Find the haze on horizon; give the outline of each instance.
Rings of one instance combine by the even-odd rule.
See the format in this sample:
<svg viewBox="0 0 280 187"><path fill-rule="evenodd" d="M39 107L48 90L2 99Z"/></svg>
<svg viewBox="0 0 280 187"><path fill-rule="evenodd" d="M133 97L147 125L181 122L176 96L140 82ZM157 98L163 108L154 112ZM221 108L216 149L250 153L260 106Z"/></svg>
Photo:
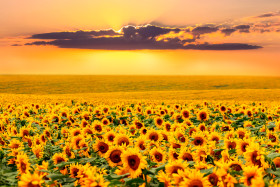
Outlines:
<svg viewBox="0 0 280 187"><path fill-rule="evenodd" d="M222 1L216 0L211 1L205 0L199 1L181 0L127 1L129 0L117 1L111 0L99 1L85 0L79 1L69 0L53 1L55 0L43 1L30 0L26 1L0 1L0 57L0 74L59 74L128 75L244 75L271 76L280 76L280 0L226 0Z"/></svg>

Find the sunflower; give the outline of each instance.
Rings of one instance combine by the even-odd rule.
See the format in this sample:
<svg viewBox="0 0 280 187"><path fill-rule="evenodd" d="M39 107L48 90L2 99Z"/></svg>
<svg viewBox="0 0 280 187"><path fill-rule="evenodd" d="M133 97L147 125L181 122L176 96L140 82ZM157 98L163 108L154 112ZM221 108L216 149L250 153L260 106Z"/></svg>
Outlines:
<svg viewBox="0 0 280 187"><path fill-rule="evenodd" d="M184 147L186 148L182 148L180 151L179 156L178 158L183 160L186 161L192 161L194 160L193 156L194 157L190 148Z"/></svg>
<svg viewBox="0 0 280 187"><path fill-rule="evenodd" d="M132 178L136 178L142 173L142 169L146 168L147 166L146 157L145 157L140 153L139 153L138 149L129 148L131 149L127 149L121 156L121 159L123 163L124 168L127 168L130 174L131 179Z"/></svg>
<svg viewBox="0 0 280 187"><path fill-rule="evenodd" d="M190 117L190 111L186 109L183 109L181 112L181 114L184 120L185 119L189 119Z"/></svg>
<svg viewBox="0 0 280 187"><path fill-rule="evenodd" d="M131 145L132 142L131 141L128 135L124 134L117 134L117 136L115 138L114 142L116 145L123 146L121 145L127 146Z"/></svg>
<svg viewBox="0 0 280 187"><path fill-rule="evenodd" d="M68 159L65 154L61 153L55 153L52 158L53 161L55 165L60 163L63 162L67 162L68 160Z"/></svg>
<svg viewBox="0 0 280 187"><path fill-rule="evenodd" d="M162 137L160 133L157 132L159 131L152 129L148 131L146 135L146 139L149 140L156 142L163 140L162 139Z"/></svg>
<svg viewBox="0 0 280 187"><path fill-rule="evenodd" d="M79 144L82 139L83 141L84 137L81 135L76 136L72 137L71 142L72 147L75 149L80 149L81 148Z"/></svg>
<svg viewBox="0 0 280 187"><path fill-rule="evenodd" d="M181 159L177 160L171 162L168 162L166 166L165 167L166 174L170 176L173 174L178 174L178 170L182 170L183 171L188 167L188 163L184 161Z"/></svg>
<svg viewBox="0 0 280 187"><path fill-rule="evenodd" d="M141 135L136 139L136 141L135 146L140 150L145 151L147 147L146 144L146 140L145 136Z"/></svg>
<svg viewBox="0 0 280 187"><path fill-rule="evenodd" d="M103 125L109 125L110 123L110 122L107 118L103 118L101 122L102 122Z"/></svg>
<svg viewBox="0 0 280 187"><path fill-rule="evenodd" d="M135 126L137 129L142 129L140 128L144 127L144 124L140 122L137 120L136 120L133 122Z"/></svg>
<svg viewBox="0 0 280 187"><path fill-rule="evenodd" d="M240 156L241 155L247 151L247 147L249 146L249 140L239 140L237 143L237 152Z"/></svg>
<svg viewBox="0 0 280 187"><path fill-rule="evenodd" d="M221 113L225 113L227 110L227 109L223 104L222 107L221 105L219 109Z"/></svg>
<svg viewBox="0 0 280 187"><path fill-rule="evenodd" d="M83 135L93 135L94 134L93 130L89 127L85 127L84 129L83 127Z"/></svg>
<svg viewBox="0 0 280 187"><path fill-rule="evenodd" d="M43 149L45 148L41 145L35 145L32 147L32 151L37 158L42 158L44 153Z"/></svg>
<svg viewBox="0 0 280 187"><path fill-rule="evenodd" d="M248 162L256 166L261 167L265 167L263 166L267 164L265 162L264 159L264 155L263 157L264 151L263 153L262 149L258 143L254 143L250 145L249 144L248 149L244 155L247 162Z"/></svg>
<svg viewBox="0 0 280 187"><path fill-rule="evenodd" d="M103 175L98 172L96 168L97 167L90 167L89 169L85 171L85 176L86 177L82 178L81 187L94 187L92 186L99 187L106 187L110 184L109 183L108 181L107 183L103 177Z"/></svg>
<svg viewBox="0 0 280 187"><path fill-rule="evenodd" d="M164 126L163 124L164 128L164 130L168 132L170 132L171 128L171 124L168 122L164 122Z"/></svg>
<svg viewBox="0 0 280 187"><path fill-rule="evenodd" d="M100 134L101 133L103 129L101 124L96 122L93 123L93 128L95 132Z"/></svg>
<svg viewBox="0 0 280 187"><path fill-rule="evenodd" d="M234 139L230 139L232 140L225 140L225 148L229 150L234 149L236 149L237 145L237 141Z"/></svg>
<svg viewBox="0 0 280 187"><path fill-rule="evenodd" d="M154 119L155 126L156 125L158 128L162 128L163 123L164 125L164 120L162 118L158 117Z"/></svg>
<svg viewBox="0 0 280 187"><path fill-rule="evenodd" d="M77 163L75 164L74 162L72 165L71 163L69 167L70 173L70 177L73 178L78 178L78 174L80 170L81 167L82 166Z"/></svg>
<svg viewBox="0 0 280 187"><path fill-rule="evenodd" d="M201 131L205 131L206 130L206 126L205 123L201 123L198 127L199 130Z"/></svg>
<svg viewBox="0 0 280 187"><path fill-rule="evenodd" d="M20 187L41 187L44 182L43 178L44 176L45 175L40 175L36 173L32 174L29 172L22 174L20 178L20 182L19 180L18 185Z"/></svg>
<svg viewBox="0 0 280 187"><path fill-rule="evenodd" d="M276 157L278 158L274 158L273 161L276 167L276 168L280 168L280 157Z"/></svg>
<svg viewBox="0 0 280 187"><path fill-rule="evenodd" d="M219 142L221 139L221 135L217 132L211 132L210 136L209 137L210 142L211 141L215 141L216 143L220 143Z"/></svg>
<svg viewBox="0 0 280 187"><path fill-rule="evenodd" d="M252 185L255 181L256 182L259 180L263 180L262 169L257 166L246 166L248 167L244 167L243 172L244 170L243 176L240 180L240 182L244 183L247 186L254 186Z"/></svg>
<svg viewBox="0 0 280 187"><path fill-rule="evenodd" d="M187 137L182 133L184 131L182 130L176 130L174 136L175 134L175 138L181 143L184 143L188 141Z"/></svg>
<svg viewBox="0 0 280 187"><path fill-rule="evenodd" d="M20 130L20 136L23 137L31 135L29 133L29 132L31 129L27 127L21 127Z"/></svg>
<svg viewBox="0 0 280 187"><path fill-rule="evenodd" d="M239 160L235 160L237 159L233 160L232 160L227 163L226 168L230 169L231 170L237 171L238 172L243 170L243 163Z"/></svg>
<svg viewBox="0 0 280 187"><path fill-rule="evenodd" d="M71 129L70 130L70 134L72 137L77 136L81 134L82 134L82 132L80 128L73 128Z"/></svg>
<svg viewBox="0 0 280 187"><path fill-rule="evenodd" d="M196 132L198 133L194 133L192 134L193 142L192 140L193 145L198 146L202 146L206 144L206 140L204 136L201 132Z"/></svg>
<svg viewBox="0 0 280 187"><path fill-rule="evenodd" d="M19 153L18 153L16 160L16 164L18 169L20 173L20 174L27 173L29 171L30 167L29 159L27 155L28 154L23 153L25 152L21 152Z"/></svg>
<svg viewBox="0 0 280 187"><path fill-rule="evenodd" d="M207 111L206 110L203 110L199 111L197 115L197 119L201 121L207 121L209 119L209 115Z"/></svg>
<svg viewBox="0 0 280 187"><path fill-rule="evenodd" d="M155 147L150 151L150 155L153 161L157 163L164 163L166 159L166 154L164 150L163 152L163 150L159 148L159 149Z"/></svg>
<svg viewBox="0 0 280 187"><path fill-rule="evenodd" d="M109 147L111 148L106 152L105 157L108 163L111 167L115 167L119 165L123 165L122 164L121 156L124 151L124 149L120 146L111 146L113 147Z"/></svg>
<svg viewBox="0 0 280 187"><path fill-rule="evenodd" d="M116 136L116 133L112 130L107 132L106 132L104 136L104 139L109 142L113 143Z"/></svg>
<svg viewBox="0 0 280 187"><path fill-rule="evenodd" d="M178 160L179 156L179 152L175 149L174 148L170 148L168 154L168 156L169 160L174 161Z"/></svg>
<svg viewBox="0 0 280 187"><path fill-rule="evenodd" d="M104 156L109 149L109 146L106 142L99 139L96 139L96 141L93 145L93 149L97 152L99 152L97 153L101 156Z"/></svg>
<svg viewBox="0 0 280 187"><path fill-rule="evenodd" d="M218 186L219 178L219 176L216 169L214 172L207 176L208 181L211 185L212 186Z"/></svg>
<svg viewBox="0 0 280 187"><path fill-rule="evenodd" d="M9 147L12 149L19 149L23 148L23 142L22 142L17 139L12 139L9 144Z"/></svg>
<svg viewBox="0 0 280 187"><path fill-rule="evenodd" d="M75 155L73 151L72 152L71 144L70 143L66 143L63 148L63 152L66 156L67 155L68 158L75 158Z"/></svg>
<svg viewBox="0 0 280 187"><path fill-rule="evenodd" d="M210 183L208 182L208 178L203 176L205 175L199 171L190 171L188 175L188 178L184 178L184 179L180 184L180 186L185 187L205 187L210 186Z"/></svg>

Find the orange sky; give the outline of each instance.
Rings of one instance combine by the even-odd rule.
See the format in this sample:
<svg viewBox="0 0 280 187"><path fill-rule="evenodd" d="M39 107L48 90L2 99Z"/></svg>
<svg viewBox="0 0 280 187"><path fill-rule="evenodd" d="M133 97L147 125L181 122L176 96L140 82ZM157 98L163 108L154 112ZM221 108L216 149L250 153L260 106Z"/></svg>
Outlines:
<svg viewBox="0 0 280 187"><path fill-rule="evenodd" d="M149 74L172 75L259 75L280 76L280 20L279 9L274 7L280 7L280 0L223 0L203 0L199 1L179 0L130 1L126 0L120 1L109 0L103 1L82 0L78 1L64 0L56 1L52 0L46 1L30 0L26 1L14 0L12 1L0 1L0 57L0 74ZM150 23L159 27L164 26L170 28L188 28L192 31L199 26L208 26L210 22L212 27L219 27L219 31L200 35L194 44L202 44L206 42L211 44L230 43L242 43L264 47L259 49L237 50L204 50L180 49L152 50L148 49L140 50L116 50L61 48L52 45L44 46L33 45L27 46L23 44L40 40L31 40L26 38L36 34L68 31L106 29L112 28L116 31L127 25L145 25ZM250 32L237 31L229 36L222 34L221 30L228 27L232 28L245 24L251 25ZM185 39L191 34L183 31L179 33L170 32L164 35L165 39L171 37ZM266 13L273 13L273 16L256 17ZM262 32L259 25L269 31ZM23 46L10 46L14 44Z"/></svg>

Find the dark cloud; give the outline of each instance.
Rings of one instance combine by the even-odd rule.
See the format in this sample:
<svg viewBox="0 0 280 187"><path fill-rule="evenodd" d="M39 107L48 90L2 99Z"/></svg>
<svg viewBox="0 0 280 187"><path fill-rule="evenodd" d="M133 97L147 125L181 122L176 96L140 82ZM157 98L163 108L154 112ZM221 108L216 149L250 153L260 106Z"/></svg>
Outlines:
<svg viewBox="0 0 280 187"><path fill-rule="evenodd" d="M10 46L23 46L20 44L13 44Z"/></svg>
<svg viewBox="0 0 280 187"><path fill-rule="evenodd" d="M68 39L85 38L90 38L98 36L111 36L118 35L120 34L111 29L107 30L89 31L84 31L66 32L54 32L48 33L36 34L32 35L29 39Z"/></svg>
<svg viewBox="0 0 280 187"><path fill-rule="evenodd" d="M276 12L267 13L254 17L257 18L267 18L271 17L278 16L280 15L280 11Z"/></svg>
<svg viewBox="0 0 280 187"><path fill-rule="evenodd" d="M130 26L123 27L122 30L124 37L128 39L133 39L137 38L144 39L152 39L160 35L166 34L172 31L177 33L181 31L181 29L177 28L172 28L162 27L150 25L145 25L147 26L142 26L138 27Z"/></svg>
<svg viewBox="0 0 280 187"><path fill-rule="evenodd" d="M236 28L234 29L242 30L246 30L250 29L250 25L238 25L234 27Z"/></svg>
<svg viewBox="0 0 280 187"><path fill-rule="evenodd" d="M178 38L171 38L164 41L157 41L152 39L148 40L128 40L123 37L102 37L98 38L67 40L57 40L46 42L48 41L40 41L24 44L27 45L53 45L62 48L70 48L89 49L93 49L116 50L128 50L151 49L186 49L209 50L234 50L253 49L257 49L262 47L253 45L236 43L211 44L191 44L185 45L186 40L181 40Z"/></svg>
<svg viewBox="0 0 280 187"><path fill-rule="evenodd" d="M219 30L217 27L202 26L204 27L197 27L192 30L192 34L195 35L199 35L215 32Z"/></svg>
<svg viewBox="0 0 280 187"><path fill-rule="evenodd" d="M208 50L240 50L257 49L262 48L261 46L245 44L241 43L231 43L213 44L209 44L205 43L207 44L190 44L184 47L187 49L191 49Z"/></svg>
<svg viewBox="0 0 280 187"><path fill-rule="evenodd" d="M220 31L224 34L226 35L224 36L230 36L234 31L235 33L236 29L232 29L228 28L227 29L223 29Z"/></svg>
<svg viewBox="0 0 280 187"><path fill-rule="evenodd" d="M185 49L208 50L232 50L253 49L257 49L262 47L247 44L233 43L211 44L206 43L202 44L193 44L200 39L200 35L206 34L218 31L220 28L211 26L196 27L190 31L186 28L178 28L162 27L151 25L146 25L144 26L126 26L121 29L121 32L116 32L112 29L108 30L88 31L64 32L56 32L39 34L35 34L30 37L32 39L41 39L41 41L36 41L24 44L27 45L52 45L61 48L95 49L112 50L130 50L153 49ZM220 31L226 35L229 35L237 30L247 30L246 26L239 25L234 28L236 29L224 29ZM185 33L193 34L193 38L186 39L181 35Z"/></svg>

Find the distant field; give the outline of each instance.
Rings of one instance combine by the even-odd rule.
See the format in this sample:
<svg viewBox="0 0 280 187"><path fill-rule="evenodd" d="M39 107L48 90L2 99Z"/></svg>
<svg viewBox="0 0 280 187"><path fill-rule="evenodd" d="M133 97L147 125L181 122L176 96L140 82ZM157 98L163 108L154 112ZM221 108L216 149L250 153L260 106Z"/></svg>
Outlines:
<svg viewBox="0 0 280 187"><path fill-rule="evenodd" d="M0 93L25 94L66 94L89 93L125 92L169 91L209 90L229 90L252 89L280 89L280 77L258 77L236 76L92 76L86 75L82 76L66 75L2 75L0 78Z"/></svg>

